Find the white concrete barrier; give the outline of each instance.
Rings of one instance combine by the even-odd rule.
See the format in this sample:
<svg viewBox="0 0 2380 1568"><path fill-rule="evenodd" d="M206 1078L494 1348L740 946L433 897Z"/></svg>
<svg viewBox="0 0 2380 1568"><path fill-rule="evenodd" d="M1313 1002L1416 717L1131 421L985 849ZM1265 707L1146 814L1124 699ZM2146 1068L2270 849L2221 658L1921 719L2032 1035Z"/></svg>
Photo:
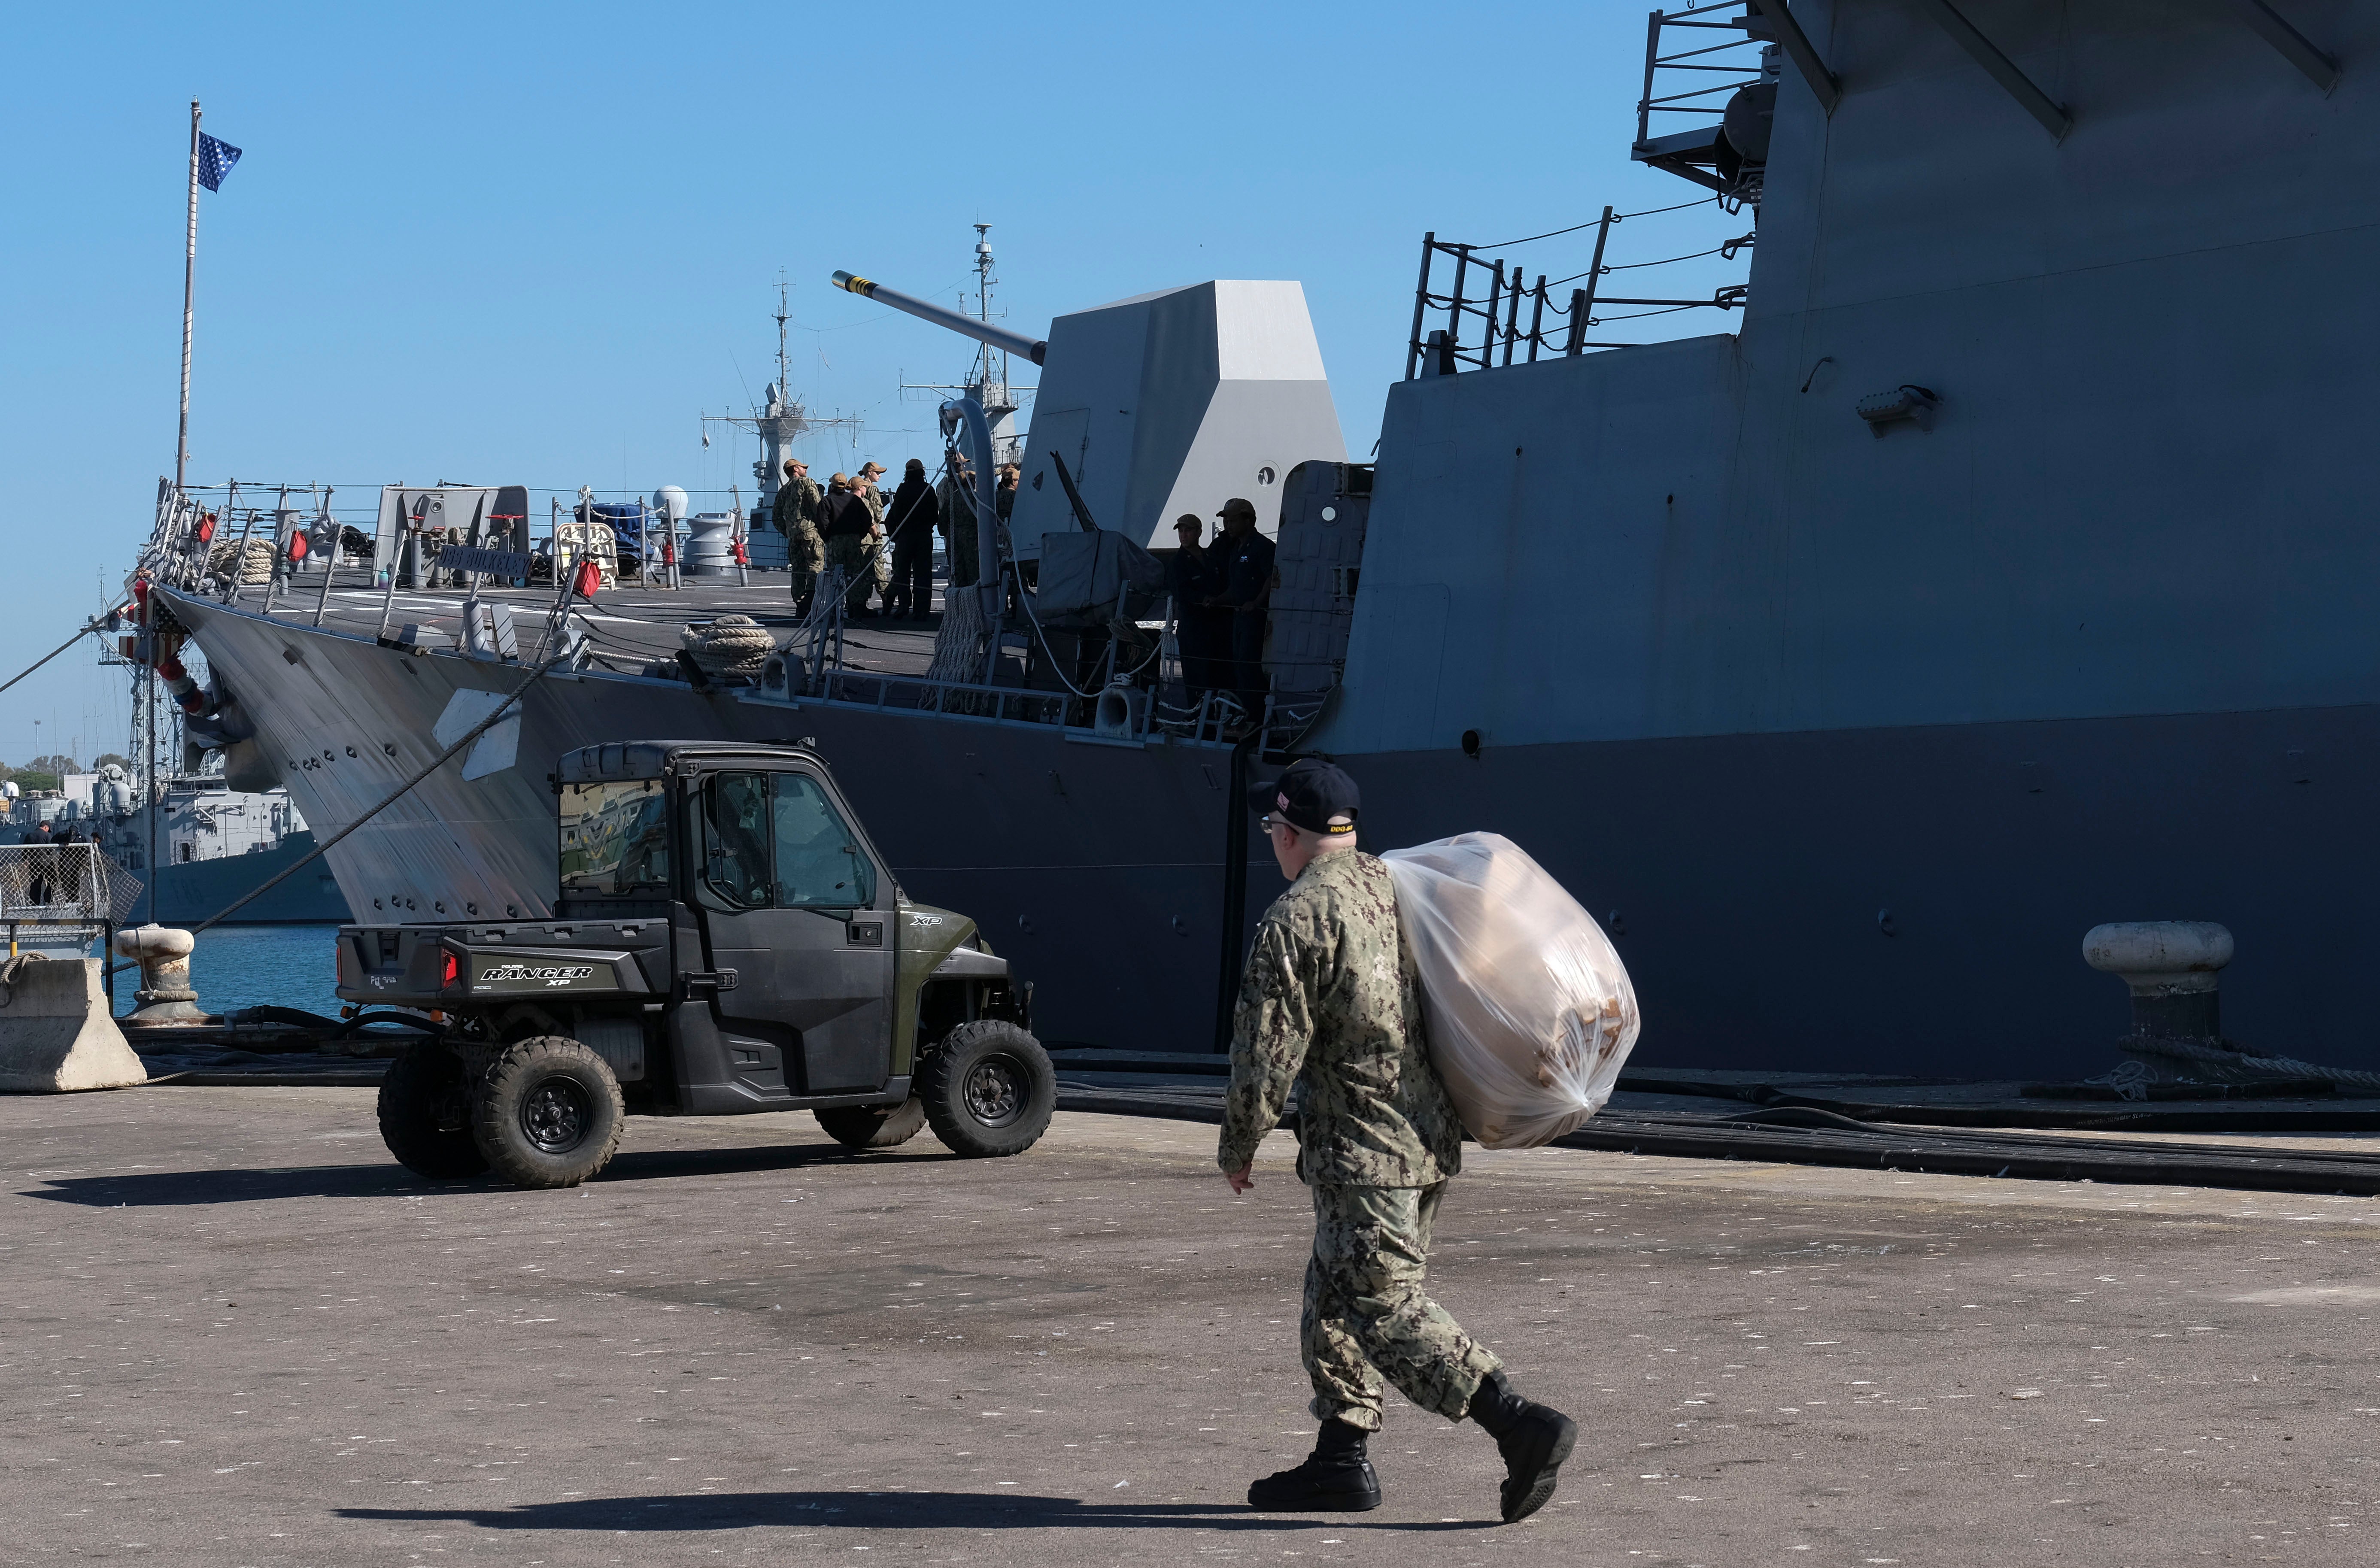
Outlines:
<svg viewBox="0 0 2380 1568"><path fill-rule="evenodd" d="M146 1070L115 1025L104 998L101 959L44 959L27 954L0 967L0 1092L54 1092L128 1087L147 1081Z"/></svg>

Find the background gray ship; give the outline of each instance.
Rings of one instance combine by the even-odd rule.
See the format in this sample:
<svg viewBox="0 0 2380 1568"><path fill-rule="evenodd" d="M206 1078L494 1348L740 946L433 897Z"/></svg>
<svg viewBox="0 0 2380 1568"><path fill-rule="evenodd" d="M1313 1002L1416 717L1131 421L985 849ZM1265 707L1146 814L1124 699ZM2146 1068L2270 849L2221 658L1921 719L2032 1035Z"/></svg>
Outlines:
<svg viewBox="0 0 2380 1568"><path fill-rule="evenodd" d="M1013 533L1027 574L1075 523L1067 479L1100 526L1158 541L1172 515L1249 494L1282 546L1263 752L1329 751L1362 780L1374 845L1493 829L1525 845L1609 926L1644 999L1643 1063L2008 1077L2095 1071L2124 1023L2121 993L2078 957L2082 930L2106 918L2216 918L2239 933L2226 1010L2232 1033L2272 1052L2380 1066L2356 985L2376 837L2358 788L2374 763L2380 556L2348 453L2377 374L2364 347L2380 115L2380 13L2345 2L2153 7L1764 1L1655 14L1635 150L1745 215L1749 281L1693 299L1619 273L1613 214L1517 213L1516 227L1565 231L1585 272L1533 286L1484 249L1430 237L1410 330L1412 375L1390 390L1377 467L1346 463L1296 285L1207 283L1061 318L1050 327ZM972 911L1038 990L1043 1031L1056 1040L1193 1051L1214 1040L1219 986L1272 872L1249 864L1233 771L1263 766L1206 714L1172 710L1166 661L1082 698L1075 643L1010 626L989 679L935 671L925 634L792 627L780 577L733 573L608 592L569 628L587 656L530 684L520 712L330 854L356 912L507 920L541 913L554 875L549 770L564 749L622 737L800 738L829 755L915 897ZM552 590L481 586L480 603L516 606L511 654L457 588L391 590L403 541L383 529L370 561L273 590L204 591L187 545L197 505L168 493L145 566L253 730L236 765L278 777L318 827L350 822L520 684ZM794 648L751 681L671 678L683 624L753 610ZM1605 348L1621 313L1716 306L1734 333Z"/></svg>
<svg viewBox="0 0 2380 1568"><path fill-rule="evenodd" d="M111 761L90 772L66 776L62 788L16 799L7 814L14 838L42 824L100 845L143 889L131 918L179 926L202 922L306 859L318 842L284 788L247 793L227 788L221 775L163 773L159 782L164 808L152 814L137 775ZM348 907L327 867L318 862L241 907L242 923L333 923L349 918ZM152 849L161 869L152 910L148 890Z"/></svg>

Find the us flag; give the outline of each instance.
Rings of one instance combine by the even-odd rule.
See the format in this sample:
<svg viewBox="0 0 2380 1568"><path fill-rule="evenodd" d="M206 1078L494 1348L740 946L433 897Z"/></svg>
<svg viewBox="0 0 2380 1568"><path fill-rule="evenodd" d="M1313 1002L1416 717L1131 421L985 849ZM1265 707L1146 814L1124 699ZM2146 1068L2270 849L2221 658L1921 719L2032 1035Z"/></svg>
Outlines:
<svg viewBox="0 0 2380 1568"><path fill-rule="evenodd" d="M221 183L242 155L241 150L201 131L200 136L198 179L211 192L219 191Z"/></svg>

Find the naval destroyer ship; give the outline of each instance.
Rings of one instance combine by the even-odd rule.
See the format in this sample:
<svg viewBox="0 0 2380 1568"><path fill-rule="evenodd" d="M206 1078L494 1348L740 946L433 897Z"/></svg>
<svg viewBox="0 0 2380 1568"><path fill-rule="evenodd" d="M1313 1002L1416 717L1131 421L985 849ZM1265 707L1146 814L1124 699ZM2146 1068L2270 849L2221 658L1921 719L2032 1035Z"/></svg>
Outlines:
<svg viewBox="0 0 2380 1568"><path fill-rule="evenodd" d="M1333 754L1362 781L1374 845L1493 829L1525 845L1607 923L1640 987L1644 1063L1978 1076L2073 1076L2111 1063L2123 993L2079 957L2082 931L2108 918L2214 918L2238 933L2226 984L2228 1031L2266 1052L2380 1066L2353 972L2367 938L2376 828L2360 793L2380 747L2380 544L2351 463L2375 380L2361 287L2380 248L2380 7L2335 0L2159 6L2016 0L1739 0L1654 13L1633 152L1741 225L1742 282L1669 295L1623 268L1624 215L1556 206L1512 214L1550 264L1532 282L1496 249L1427 237L1402 381L1389 388L1377 464L1348 463L1297 285L1210 281L1059 317L1043 338L943 322L1042 365L1009 541L1021 588L1091 526L1161 545L1172 515L1248 494L1280 543L1268 705L1252 730L1185 697L1127 590L1101 633L1036 626L1034 592L948 595L997 623L953 659L916 630L793 626L782 579L746 567L604 590L575 611L500 551L448 582L392 575L430 504L478 529L492 492L392 493L364 558L261 593L208 588L190 545L207 498L165 489L142 566L159 613L206 651L235 771L282 781L318 830L348 824L525 684L517 712L335 847L329 864L359 917L515 920L546 915L555 872L550 770L565 749L625 737L796 738L827 753L911 894L970 912L1038 989L1045 1035L1112 1047L1204 1050L1271 868L1253 863L1236 781L1295 750ZM747 678L701 669L702 624L733 611L768 626L780 650ZM1708 334L1612 346L1632 313L1707 310ZM1585 106L1582 135L1625 130Z"/></svg>
<svg viewBox="0 0 2380 1568"><path fill-rule="evenodd" d="M131 918L183 927L206 921L246 897L236 917L243 924L339 923L352 915L325 863L305 864L318 842L284 788L257 793L231 791L217 775L170 775L161 778L162 808L153 826L133 779L103 780L94 794L116 800L78 824L141 885ZM157 857L153 910L149 893L152 845ZM257 897L248 897L286 871L294 873Z"/></svg>

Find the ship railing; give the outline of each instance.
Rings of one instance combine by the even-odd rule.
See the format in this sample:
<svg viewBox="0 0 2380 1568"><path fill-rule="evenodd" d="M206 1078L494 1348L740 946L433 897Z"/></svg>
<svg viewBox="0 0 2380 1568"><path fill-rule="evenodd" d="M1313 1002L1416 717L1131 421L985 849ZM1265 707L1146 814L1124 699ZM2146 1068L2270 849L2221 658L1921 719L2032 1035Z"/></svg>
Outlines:
<svg viewBox="0 0 2380 1568"><path fill-rule="evenodd" d="M925 712L1004 724L1065 727L1066 705L1075 699L1065 691L935 680L927 677L843 667L823 669L816 678L811 692L816 700L886 711Z"/></svg>
<svg viewBox="0 0 2380 1568"><path fill-rule="evenodd" d="M924 713L1005 725L1053 729L1091 740L1141 745L1160 736L1192 743L1230 744L1247 735L1247 716L1235 699L1226 692L1207 691L1194 706L1171 702L1160 689L1135 688L1137 698L1111 705L1102 723L1099 697L1087 699L1067 690L947 681L844 667L825 669L811 680L806 699L890 712ZM1275 753L1294 746L1318 718L1328 695L1316 693L1285 699L1267 699L1258 719L1263 750Z"/></svg>
<svg viewBox="0 0 2380 1568"><path fill-rule="evenodd" d="M1720 285L1707 297L1680 298L1613 293L1604 281L1615 273L1662 268L1718 256L1730 262L1755 243L1752 233L1678 255L1636 261L1608 261L1613 229L1630 220L1724 205L1715 198L1623 214L1607 204L1598 218L1546 233L1487 245L1439 240L1434 231L1425 235L1405 379L1535 362L1540 358L1638 346L1632 343L1590 340L1590 329L1609 323L1701 308L1730 311L1748 302L1747 284ZM1485 254L1564 237L1584 237L1593 231L1591 256L1584 271L1551 280L1543 270L1531 284L1525 268Z"/></svg>
<svg viewBox="0 0 2380 1568"><path fill-rule="evenodd" d="M1636 139L1631 153L1637 160L1721 193L1742 194L1739 184L1708 166L1724 107L1736 91L1763 80L1762 49L1775 39L1772 26L1742 0L1718 1L1650 12ZM1669 123L1663 115L1693 115L1707 123L1683 132L1658 135Z"/></svg>
<svg viewBox="0 0 2380 1568"><path fill-rule="evenodd" d="M346 559L367 559L368 553L348 547L358 530L332 517L333 487L314 482L261 482L232 480L221 485L191 485L177 491L170 480L161 478L153 531L140 553L136 568L152 580L184 592L211 594L225 602L237 602L247 589L261 589L268 615L282 597L297 592L300 569L322 576L322 592L315 608L318 626L334 571ZM269 544L270 570L253 576L251 543L261 539Z"/></svg>
<svg viewBox="0 0 2380 1568"><path fill-rule="evenodd" d="M20 945L37 947L82 947L131 914L141 894L144 884L94 844L0 845L0 926L6 927L11 958L17 955Z"/></svg>

